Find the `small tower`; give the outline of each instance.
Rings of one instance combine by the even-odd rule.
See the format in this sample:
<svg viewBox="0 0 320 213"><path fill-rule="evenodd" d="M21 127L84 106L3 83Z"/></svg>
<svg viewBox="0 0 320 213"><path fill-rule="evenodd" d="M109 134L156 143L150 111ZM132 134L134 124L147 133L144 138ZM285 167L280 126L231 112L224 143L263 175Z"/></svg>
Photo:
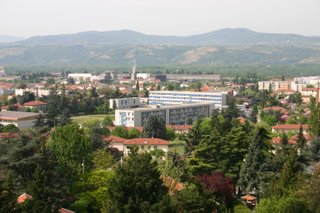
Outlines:
<svg viewBox="0 0 320 213"><path fill-rule="evenodd" d="M131 78L132 81L136 81L136 61L137 60L133 59L133 65L132 69Z"/></svg>

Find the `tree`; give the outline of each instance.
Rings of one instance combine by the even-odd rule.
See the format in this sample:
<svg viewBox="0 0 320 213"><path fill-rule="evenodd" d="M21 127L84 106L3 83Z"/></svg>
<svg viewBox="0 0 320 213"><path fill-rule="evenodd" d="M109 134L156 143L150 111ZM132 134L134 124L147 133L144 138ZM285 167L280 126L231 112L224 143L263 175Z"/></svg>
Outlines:
<svg viewBox="0 0 320 213"><path fill-rule="evenodd" d="M191 153L194 149L195 147L199 145L202 137L201 124L202 120L199 119L195 121L192 128L189 132L186 138L186 142L187 146L186 148L187 153Z"/></svg>
<svg viewBox="0 0 320 213"><path fill-rule="evenodd" d="M154 205L160 202L166 193L166 189L163 184L160 178L160 174L157 168L157 163L153 161L151 155L147 153L138 153L136 148L135 150L134 147L131 151L128 159L126 159L122 166L118 166L115 172L115 177L111 180L112 184L108 191L108 195L110 198L111 208L108 210L111 212L149 212L149 209Z"/></svg>
<svg viewBox="0 0 320 213"><path fill-rule="evenodd" d="M133 138L139 138L141 135L140 131L137 129L135 128L133 128L129 130L128 134L128 138L132 139Z"/></svg>
<svg viewBox="0 0 320 213"><path fill-rule="evenodd" d="M93 154L93 161L95 169L106 170L112 166L115 162L115 160L110 152L106 151L102 149L97 149Z"/></svg>
<svg viewBox="0 0 320 213"><path fill-rule="evenodd" d="M261 180L260 179L259 174L262 170L264 164L270 156L269 150L271 149L271 145L269 143L270 137L266 129L259 127L255 134L251 143L249 147L249 151L242 166L240 175L239 184L242 190L246 192L258 192L261 188L260 184Z"/></svg>
<svg viewBox="0 0 320 213"><path fill-rule="evenodd" d="M136 81L136 83L135 90L138 91L139 91L139 81Z"/></svg>
<svg viewBox="0 0 320 213"><path fill-rule="evenodd" d="M125 138L129 138L128 132L126 128L122 126L117 126L111 131L111 135L120 137Z"/></svg>
<svg viewBox="0 0 320 213"><path fill-rule="evenodd" d="M30 206L33 212L56 212L63 204L66 200L70 190L70 186L66 178L64 173L60 171L59 165L53 154L46 150L41 154L41 158L38 163L33 178L28 187L28 191L32 196L32 200L30 200L28 205Z"/></svg>
<svg viewBox="0 0 320 213"><path fill-rule="evenodd" d="M4 132L8 132L13 133L19 132L19 128L17 127L13 124L9 124L5 126L2 128L3 133Z"/></svg>
<svg viewBox="0 0 320 213"><path fill-rule="evenodd" d="M52 133L51 137L47 143L48 147L56 157L64 172L72 177L78 177L81 175L83 168L87 168L90 164L90 156L92 149L92 145L82 129L76 124L68 124L68 125L56 127L54 132Z"/></svg>
<svg viewBox="0 0 320 213"><path fill-rule="evenodd" d="M103 120L102 121L102 125L107 126L112 126L113 125L113 121L111 117L109 116L105 116Z"/></svg>
<svg viewBox="0 0 320 213"><path fill-rule="evenodd" d="M310 116L308 120L309 129L312 135L316 137L320 136L320 103L317 103L315 98L314 97L310 97L310 112L311 110Z"/></svg>
<svg viewBox="0 0 320 213"><path fill-rule="evenodd" d="M167 139L165 123L164 119L161 117L159 117L151 115L143 126L143 137L150 138L156 138Z"/></svg>
<svg viewBox="0 0 320 213"><path fill-rule="evenodd" d="M298 148L303 149L306 143L306 140L303 134L303 129L301 124L299 130L297 137L297 140Z"/></svg>

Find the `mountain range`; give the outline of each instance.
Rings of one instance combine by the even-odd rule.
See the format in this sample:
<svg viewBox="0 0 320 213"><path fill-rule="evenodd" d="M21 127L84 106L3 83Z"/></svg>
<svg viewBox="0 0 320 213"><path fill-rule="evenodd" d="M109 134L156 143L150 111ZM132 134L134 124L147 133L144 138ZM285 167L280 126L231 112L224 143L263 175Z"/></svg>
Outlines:
<svg viewBox="0 0 320 213"><path fill-rule="evenodd" d="M320 64L320 37L310 37L293 34L261 33L242 28L234 29L229 28L202 34L190 36L166 36L150 35L128 30L100 32L93 31L62 35L37 36L22 40L5 43L0 43L0 64L7 65L77 65L81 64L94 65L119 66L131 64L133 57L137 60L138 65L143 66L176 65L189 65L194 64L219 66L234 65L263 65L278 64L283 65L306 64Z"/></svg>

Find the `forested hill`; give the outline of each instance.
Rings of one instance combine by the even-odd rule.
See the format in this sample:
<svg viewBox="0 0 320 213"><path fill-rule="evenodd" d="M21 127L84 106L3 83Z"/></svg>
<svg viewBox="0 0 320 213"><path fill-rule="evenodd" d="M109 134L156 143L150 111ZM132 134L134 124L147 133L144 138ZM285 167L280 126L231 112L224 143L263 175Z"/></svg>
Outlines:
<svg viewBox="0 0 320 213"><path fill-rule="evenodd" d="M83 32L75 34L43 36L36 36L20 41L8 43L0 44L0 64L9 65L43 65L86 64L123 65L130 63L133 58L137 59L139 65L168 65L191 64L210 65L223 66L227 65L276 64L284 65L305 64L320 64L320 37L309 37L291 34L260 33L245 29L223 29L218 31L202 34L182 37L176 36L167 36L147 35L142 33L126 30L102 32Z"/></svg>

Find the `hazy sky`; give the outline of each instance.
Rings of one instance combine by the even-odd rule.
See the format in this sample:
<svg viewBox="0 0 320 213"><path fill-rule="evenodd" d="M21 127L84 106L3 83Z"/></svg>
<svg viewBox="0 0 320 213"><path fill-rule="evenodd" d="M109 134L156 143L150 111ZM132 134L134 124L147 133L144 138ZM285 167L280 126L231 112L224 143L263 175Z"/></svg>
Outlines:
<svg viewBox="0 0 320 213"><path fill-rule="evenodd" d="M269 32L292 33L307 35L316 35L320 36L320 0L0 0L0 34L20 36L27 37L35 35L40 35L74 33L84 31L102 31L126 29L130 29L148 34L171 35L189 35L202 33L217 30L223 28L235 28L242 27L261 32Z"/></svg>

